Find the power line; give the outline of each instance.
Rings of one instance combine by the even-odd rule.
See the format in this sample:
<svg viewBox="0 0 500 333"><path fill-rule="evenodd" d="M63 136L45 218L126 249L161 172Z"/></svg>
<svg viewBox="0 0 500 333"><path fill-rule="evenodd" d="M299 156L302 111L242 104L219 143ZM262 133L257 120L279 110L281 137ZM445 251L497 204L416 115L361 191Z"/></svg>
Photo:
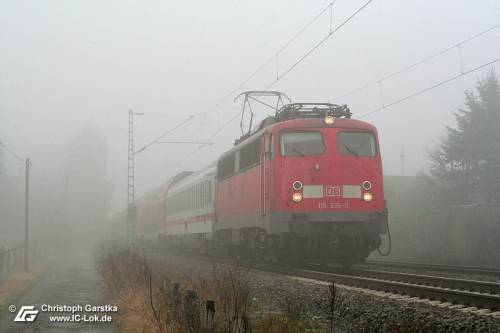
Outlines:
<svg viewBox="0 0 500 333"><path fill-rule="evenodd" d="M263 90L267 90L279 81L296 67L339 30L350 21L372 2L374 0L368 0L345 20L333 29L331 27L331 22L329 33L314 46L310 49L292 65L280 75ZM231 95L252 78L274 59L281 52L305 31L308 27L330 8L333 8L334 1L332 1L317 15L276 53L266 62L247 78L243 83L239 85L228 94L223 97L224 99ZM241 115L242 111L240 111L215 131L207 141L210 142L228 126ZM181 161L181 163L188 159L195 154L196 150L186 155Z"/></svg>
<svg viewBox="0 0 500 333"><path fill-rule="evenodd" d="M157 141L154 143L169 144L192 144L207 145L211 145L215 144L213 142L195 141Z"/></svg>
<svg viewBox="0 0 500 333"><path fill-rule="evenodd" d="M169 114L157 113L153 113L147 112L149 113L141 113L141 116L159 117L180 117L193 116L195 115L177 114Z"/></svg>
<svg viewBox="0 0 500 333"><path fill-rule="evenodd" d="M438 57L456 48L457 48L460 53L460 61L461 59L461 46L479 37L500 27L500 23L499 23L470 37L463 40L453 45L443 49L420 60L405 67L401 69L386 75L379 79L364 84L357 88L347 92L332 99L334 101L339 99L353 94L363 90L374 85L379 84L379 85L384 81L403 73L420 65ZM462 61L461 64L462 67Z"/></svg>
<svg viewBox="0 0 500 333"><path fill-rule="evenodd" d="M19 161L24 163L26 161L24 160L26 159L22 158L11 150L10 150L8 146L6 145L0 140L0 144L5 150L6 151L14 158Z"/></svg>
<svg viewBox="0 0 500 333"><path fill-rule="evenodd" d="M304 26L290 39L260 66L258 68L226 94L217 100L217 101L208 111L200 112L191 116L186 122L193 119L195 117L210 112L217 111L217 108L221 102L230 97L244 85L247 83L266 67L270 63L275 59L295 41L299 37L316 21L329 9L333 8L333 4L337 1L333 0L326 6ZM216 132L210 137L209 141L216 136L242 113L239 113L231 118L229 122L218 128ZM155 142L155 140L134 153L138 154ZM149 113L143 115L160 116L164 116L160 114ZM330 28L330 33L328 37L332 35L333 33ZM168 115L171 116L182 116L180 115ZM282 78L283 74L277 81ZM306 58L304 57L299 62ZM315 48L319 47L318 44ZM367 4L372 1L370 0ZM339 26L336 30L341 27ZM345 21L342 25L346 23Z"/></svg>
<svg viewBox="0 0 500 333"><path fill-rule="evenodd" d="M498 58L493 60L466 71L464 71L459 74L442 81L438 83L423 89L415 92L397 100L388 104L382 106L362 115L357 118L363 118L395 105L424 93L430 91L464 76L479 70L483 68L491 65L500 61L500 58Z"/></svg>
<svg viewBox="0 0 500 333"><path fill-rule="evenodd" d="M165 132L138 150L134 152L134 155L138 154L146 149L164 137L182 126L193 119L195 117L192 115L185 120L180 123L174 127Z"/></svg>
<svg viewBox="0 0 500 333"><path fill-rule="evenodd" d="M328 35L327 35L317 43L314 47L309 50L300 58L285 71L275 79L272 83L267 86L264 90L267 90L280 80L286 75L290 72L304 60L317 49L333 35L371 3L374 0L369 0L365 3L346 19L334 29L329 31ZM241 114L241 111L232 118L215 132L207 141L210 141ZM309 23L309 25L328 9L336 1L332 1L324 10Z"/></svg>
<svg viewBox="0 0 500 333"><path fill-rule="evenodd" d="M365 3L346 19L332 30L330 29L329 33L315 45L309 50L300 58L286 70L280 75L278 75L276 79L267 86L264 90L268 90L270 88L279 81L286 75L290 72L311 54L332 36L346 24L350 21L356 16L374 0L370 0Z"/></svg>
<svg viewBox="0 0 500 333"><path fill-rule="evenodd" d="M234 115L234 116L221 126L211 135L207 141L211 141L221 132L229 125L235 120L242 114L242 111L239 112Z"/></svg>
<svg viewBox="0 0 500 333"><path fill-rule="evenodd" d="M286 49L299 37L316 21L330 8L332 7L336 0L332 1L307 23L290 39L281 47L270 57L263 63L253 72L226 94L219 98L215 104L211 109L217 108L221 102L230 97L244 85L252 79L274 60Z"/></svg>

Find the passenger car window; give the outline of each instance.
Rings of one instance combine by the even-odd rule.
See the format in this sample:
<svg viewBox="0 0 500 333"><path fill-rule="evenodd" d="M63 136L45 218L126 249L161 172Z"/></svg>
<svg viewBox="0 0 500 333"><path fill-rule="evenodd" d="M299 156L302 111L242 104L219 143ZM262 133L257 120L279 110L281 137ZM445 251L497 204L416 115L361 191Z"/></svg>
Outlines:
<svg viewBox="0 0 500 333"><path fill-rule="evenodd" d="M301 132L285 132L281 134L280 141L280 152L282 156L298 156L319 155L323 153L325 149L323 139L321 132L315 131Z"/></svg>
<svg viewBox="0 0 500 333"><path fill-rule="evenodd" d="M341 131L338 135L338 150L341 154L348 155L364 157L372 157L376 155L375 139L372 133L366 132L353 132Z"/></svg>

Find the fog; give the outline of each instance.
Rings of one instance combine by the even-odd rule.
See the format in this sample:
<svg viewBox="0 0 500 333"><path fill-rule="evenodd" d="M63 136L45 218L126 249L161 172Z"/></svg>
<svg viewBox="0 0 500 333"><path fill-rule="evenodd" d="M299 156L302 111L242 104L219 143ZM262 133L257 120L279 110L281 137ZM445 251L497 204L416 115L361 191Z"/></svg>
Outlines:
<svg viewBox="0 0 500 333"><path fill-rule="evenodd" d="M87 213L78 207L79 198L68 196L68 179L81 177L68 163L74 157L82 168L101 165L97 173L110 188L109 201L102 210L108 213L123 210L126 204L128 110L145 114L135 117L135 147L139 148L195 113L193 120L167 136L165 140L206 141L240 111L241 105L232 101L240 91L264 89L329 33L330 13L323 15L247 83L247 78L273 55L330 2L302 1L219 1L213 2L103 1L1 1L0 6L0 140L19 156L31 158L33 165L31 172L34 230L54 233L69 214L76 225L84 223ZM336 102L349 105L355 118L460 73L460 58L456 49L391 79L383 81L381 98L380 87L375 85L343 98L336 97L394 72L470 37L498 23L500 3L492 0L476 2L444 0L430 4L387 0L373 2L292 70L273 85L272 89L285 92L294 101ZM478 78L486 72L486 68L364 118L378 127L383 158L384 174L401 175L401 148L405 145L405 175L428 171L427 151L433 148L454 120L453 112L464 106L464 91L473 89ZM229 148L240 133L237 118L214 137L212 146L154 144L136 157L136 198L180 171L197 169ZM24 165L4 151L4 179L2 183L3 203L1 242L16 243L22 240ZM495 59L500 55L499 32L498 28L462 46L462 69L466 71ZM104 138L99 146L104 150L94 161L84 159L97 156L78 148L77 139L88 128ZM333 27L348 18L364 1L343 1L334 3ZM77 197L93 197L103 189L88 187ZM261 119L266 115L262 110L257 116Z"/></svg>

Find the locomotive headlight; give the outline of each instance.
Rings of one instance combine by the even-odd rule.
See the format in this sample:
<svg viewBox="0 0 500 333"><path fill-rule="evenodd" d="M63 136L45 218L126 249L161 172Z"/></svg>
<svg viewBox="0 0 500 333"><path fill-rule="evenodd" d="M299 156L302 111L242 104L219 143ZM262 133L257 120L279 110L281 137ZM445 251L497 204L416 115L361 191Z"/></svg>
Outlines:
<svg viewBox="0 0 500 333"><path fill-rule="evenodd" d="M372 183L370 181L366 180L367 181L363 181L362 184L362 188L367 191L369 191L372 187Z"/></svg>
<svg viewBox="0 0 500 333"><path fill-rule="evenodd" d="M301 201L302 201L302 194L297 192L295 192L294 194L293 192L292 199L293 201L297 203Z"/></svg>
<svg viewBox="0 0 500 333"><path fill-rule="evenodd" d="M327 116L324 118L324 122L325 124L330 126L334 124L334 117L332 116Z"/></svg>
<svg viewBox="0 0 500 333"><path fill-rule="evenodd" d="M301 182L297 180L292 183L292 186L294 190L299 191L301 190L303 186L302 182Z"/></svg>
<svg viewBox="0 0 500 333"><path fill-rule="evenodd" d="M363 200L366 202L371 202L373 198L372 194L368 192L367 192L363 194Z"/></svg>

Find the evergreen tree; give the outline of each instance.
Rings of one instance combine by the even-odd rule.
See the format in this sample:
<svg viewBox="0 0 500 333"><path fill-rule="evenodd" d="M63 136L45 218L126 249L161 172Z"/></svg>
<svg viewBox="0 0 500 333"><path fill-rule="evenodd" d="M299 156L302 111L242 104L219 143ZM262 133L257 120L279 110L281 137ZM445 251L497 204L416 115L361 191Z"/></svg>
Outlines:
<svg viewBox="0 0 500 333"><path fill-rule="evenodd" d="M485 78L479 80L476 87L477 94L470 91L465 91L465 109L460 109L455 114L457 128L447 127L447 134L438 146L429 154L433 164L432 174L444 195L444 204L495 203L500 203L500 83L493 69Z"/></svg>

